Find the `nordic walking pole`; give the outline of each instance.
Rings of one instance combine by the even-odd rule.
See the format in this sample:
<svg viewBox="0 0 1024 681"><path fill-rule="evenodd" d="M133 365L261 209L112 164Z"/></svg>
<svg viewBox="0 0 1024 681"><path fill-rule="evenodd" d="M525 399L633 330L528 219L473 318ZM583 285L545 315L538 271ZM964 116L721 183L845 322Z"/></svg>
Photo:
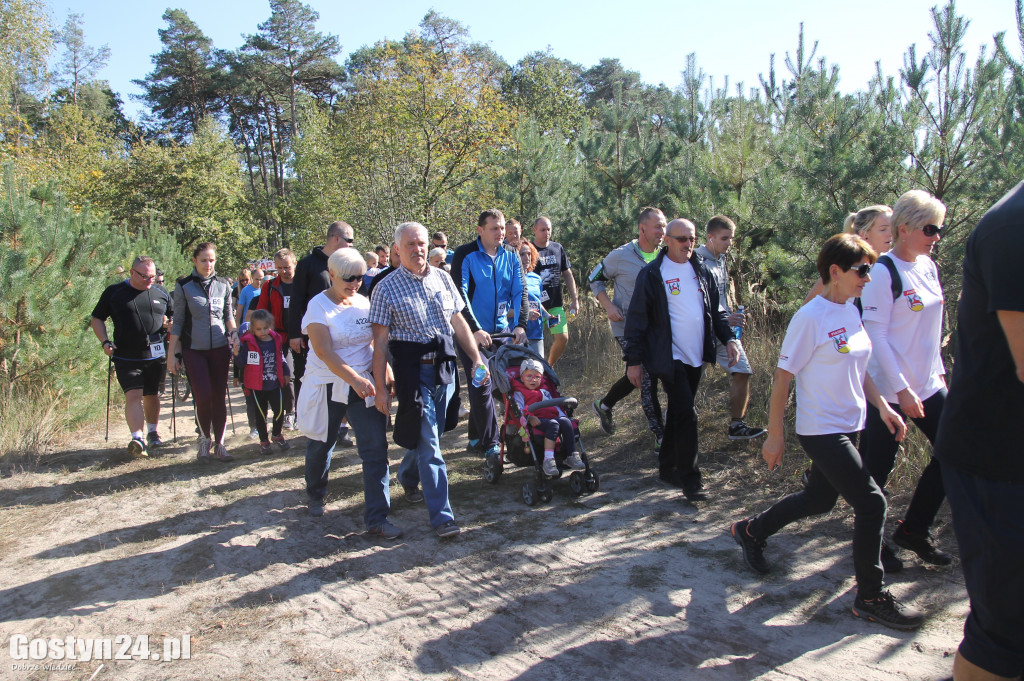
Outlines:
<svg viewBox="0 0 1024 681"><path fill-rule="evenodd" d="M228 383L226 387L226 399L230 417L233 435L237 434L233 417L233 410L231 402L231 382L229 377Z"/></svg>
<svg viewBox="0 0 1024 681"><path fill-rule="evenodd" d="M112 361L112 357L108 357L108 370L106 410L106 423L105 442L109 442L109 426L110 404L110 394Z"/></svg>
<svg viewBox="0 0 1024 681"><path fill-rule="evenodd" d="M177 375L172 373L172 442L176 442L176 392L178 379Z"/></svg>

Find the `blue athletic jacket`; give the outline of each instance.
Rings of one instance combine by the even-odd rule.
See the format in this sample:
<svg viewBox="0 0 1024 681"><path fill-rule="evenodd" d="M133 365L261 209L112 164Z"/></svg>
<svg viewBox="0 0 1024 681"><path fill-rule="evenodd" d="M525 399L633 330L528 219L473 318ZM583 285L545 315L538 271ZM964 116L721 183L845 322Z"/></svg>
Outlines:
<svg viewBox="0 0 1024 681"><path fill-rule="evenodd" d="M527 325L529 306L519 255L499 246L497 255L493 260L483 249L479 239L456 248L451 265L451 276L467 304L462 313L473 332L481 329L488 333L505 332L509 330L507 314L519 304L519 312L515 325L525 329Z"/></svg>

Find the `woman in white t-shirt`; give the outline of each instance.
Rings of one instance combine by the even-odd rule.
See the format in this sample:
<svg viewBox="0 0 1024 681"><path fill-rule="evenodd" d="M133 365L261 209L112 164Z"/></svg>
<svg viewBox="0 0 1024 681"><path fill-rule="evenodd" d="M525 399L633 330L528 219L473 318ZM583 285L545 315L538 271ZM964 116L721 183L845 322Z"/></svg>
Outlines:
<svg viewBox="0 0 1024 681"><path fill-rule="evenodd" d="M892 409L905 418L910 417L930 442L934 441L947 392L941 355L941 344L944 300L936 266L929 256L940 237L946 209L941 201L921 190L911 190L902 195L894 206L892 219L895 235L893 248L880 261L862 295L863 321L874 347L868 370L880 392ZM899 522L892 536L895 545L915 552L925 562L947 566L953 558L934 544L929 532L945 496L938 460L932 459L922 473L903 521ZM893 466L899 445L882 423L877 410L869 406L861 452L877 484L884 489ZM897 556L892 556L891 565L903 567ZM895 268L897 275L895 285L888 263Z"/></svg>
<svg viewBox="0 0 1024 681"><path fill-rule="evenodd" d="M900 603L884 588L880 554L887 502L855 447L865 419L867 401L874 403L896 439L902 439L907 427L881 396L866 371L872 344L850 299L860 296L877 255L865 240L852 234L839 234L826 241L819 254L816 265L825 287L822 294L801 308L791 320L783 342L770 400L768 434L762 453L771 470L781 465L785 448L784 416L791 380L797 379L796 431L801 445L813 463L804 489L783 498L766 511L733 524L730 532L743 550L746 563L757 572L766 573L771 569L763 553L768 538L793 521L830 511L841 494L854 510L853 558L858 589L853 614L896 628L913 629L924 619L915 609Z"/></svg>
<svg viewBox="0 0 1024 681"><path fill-rule="evenodd" d="M331 459L340 423L345 417L355 432L358 453L362 461L366 528L371 535L392 539L401 536L401 530L389 523L387 517L390 508L389 469L387 454L386 417L374 407L374 380L371 372L373 351L368 299L357 293L367 266L355 248L343 248L332 253L327 262L331 286L310 300L301 322L301 331L309 337L310 348L297 407L297 427L308 439L305 466L305 475L310 515L323 516Z"/></svg>
<svg viewBox="0 0 1024 681"><path fill-rule="evenodd" d="M893 239L891 224L892 209L885 205L873 205L861 209L854 213L849 213L844 222L844 232L857 235L866 240L876 254L883 254L890 249ZM820 277L813 286L805 299L804 304L809 302L824 292L824 285Z"/></svg>

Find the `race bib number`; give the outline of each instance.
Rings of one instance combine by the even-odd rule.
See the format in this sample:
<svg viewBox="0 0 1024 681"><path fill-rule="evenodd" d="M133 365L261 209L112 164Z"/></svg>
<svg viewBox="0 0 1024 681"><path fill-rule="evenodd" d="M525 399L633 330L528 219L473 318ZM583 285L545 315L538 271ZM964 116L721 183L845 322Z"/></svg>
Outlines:
<svg viewBox="0 0 1024 681"><path fill-rule="evenodd" d="M260 354L258 351L248 351L247 356L247 365L260 365L261 361Z"/></svg>
<svg viewBox="0 0 1024 681"><path fill-rule="evenodd" d="M289 309L290 303L290 295L284 295L283 298L283 308L285 309Z"/></svg>
<svg viewBox="0 0 1024 681"><path fill-rule="evenodd" d="M547 291L542 290L541 295L541 301L543 302L547 302L550 298L550 297Z"/></svg>
<svg viewBox="0 0 1024 681"><path fill-rule="evenodd" d="M529 301L529 309L532 311L539 311L540 307L540 303L536 301Z"/></svg>
<svg viewBox="0 0 1024 681"><path fill-rule="evenodd" d="M498 306L497 315L499 317L505 317L508 313L509 306L507 302L500 302Z"/></svg>
<svg viewBox="0 0 1024 681"><path fill-rule="evenodd" d="M166 349L164 343L161 341L149 343L149 353L151 359L166 358Z"/></svg>

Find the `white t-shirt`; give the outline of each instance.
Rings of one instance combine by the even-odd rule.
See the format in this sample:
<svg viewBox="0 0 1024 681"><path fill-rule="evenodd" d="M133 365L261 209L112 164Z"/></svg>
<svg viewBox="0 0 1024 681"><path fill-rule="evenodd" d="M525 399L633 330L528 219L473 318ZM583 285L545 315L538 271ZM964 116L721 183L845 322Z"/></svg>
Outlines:
<svg viewBox="0 0 1024 681"><path fill-rule="evenodd" d="M926 256L918 256L915 262L900 260L891 251L885 256L891 258L900 275L902 295L893 301L890 272L884 264L872 266L871 279L862 291L863 322L875 346L867 369L883 397L890 403L899 403L896 393L909 387L923 400L935 394L945 385L941 376L945 373L940 354L944 299L934 262Z"/></svg>
<svg viewBox="0 0 1024 681"><path fill-rule="evenodd" d="M316 323L328 326L334 352L357 373L369 372L372 362L372 329L369 320L370 301L362 295L354 294L351 298L351 305L339 306L332 302L323 291L309 301L306 312L301 321L301 331L308 335L308 325ZM303 384L333 383L339 379L310 346Z"/></svg>
<svg viewBox="0 0 1024 681"><path fill-rule="evenodd" d="M667 299L672 333L673 359L678 360L689 366L700 367L703 363L704 325L704 305L703 296L698 285L697 274L690 262L679 264L665 257L660 268Z"/></svg>
<svg viewBox="0 0 1024 681"><path fill-rule="evenodd" d="M796 432L801 435L819 435L856 432L863 428L866 415L866 401L863 384L872 344L862 325L859 312L852 303L836 304L818 295L797 312L790 321L782 346L778 367L794 374L796 378Z"/></svg>

